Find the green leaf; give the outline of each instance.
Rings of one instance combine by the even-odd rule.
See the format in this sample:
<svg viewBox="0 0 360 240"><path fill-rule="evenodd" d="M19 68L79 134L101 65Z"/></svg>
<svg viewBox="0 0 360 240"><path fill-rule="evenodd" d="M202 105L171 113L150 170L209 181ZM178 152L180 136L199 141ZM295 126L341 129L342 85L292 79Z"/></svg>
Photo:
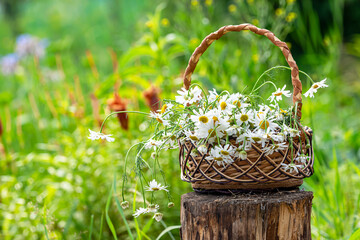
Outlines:
<svg viewBox="0 0 360 240"><path fill-rule="evenodd" d="M156 239L157 240L158 240L163 236L170 231L171 231L175 229L180 229L181 227L181 225L174 225L176 226L172 226L168 227L162 231Z"/></svg>

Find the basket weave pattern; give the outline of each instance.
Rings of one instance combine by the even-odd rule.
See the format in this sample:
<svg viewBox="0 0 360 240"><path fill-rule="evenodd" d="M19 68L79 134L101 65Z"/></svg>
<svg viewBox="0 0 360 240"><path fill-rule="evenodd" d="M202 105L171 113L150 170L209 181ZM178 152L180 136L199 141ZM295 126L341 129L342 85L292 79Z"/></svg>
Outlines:
<svg viewBox="0 0 360 240"><path fill-rule="evenodd" d="M224 166L218 166L214 160L206 160L208 154L213 146L208 145L207 153L201 154L199 151L195 157L190 153L199 146L191 141L179 142L180 150L179 158L181 169L181 174L182 180L191 182L194 189L269 189L285 187L296 187L302 184L304 178L313 175L313 164L314 160L312 144L312 132L308 131L301 133L301 141L299 136L291 141L287 141L287 149L267 155L263 152L261 146L257 144L252 144L252 148L247 151L247 157L245 161L237 158L233 158L233 162ZM213 42L225 34L232 31L238 32L244 30L248 30L259 35L264 35L275 45L279 47L291 69L291 76L293 88L293 102L295 111L294 115L299 122L301 118L302 98L302 85L300 80L298 67L292 56L290 51L286 43L279 40L273 33L268 30L259 28L250 24L241 24L224 26L217 31L208 35L195 50L190 59L183 78L184 84L184 88L188 90L191 83L191 77L201 56ZM282 164L290 164L298 154L304 154L310 158L304 167L300 168L292 172L286 171L282 168ZM306 146L305 133L310 145ZM267 146L272 144L270 141Z"/></svg>
<svg viewBox="0 0 360 240"><path fill-rule="evenodd" d="M291 163L291 155L296 156L301 150L306 148L304 142L301 147L299 141L292 141L293 150L288 143L287 149L282 151L276 152L270 155L266 155L261 149L260 145L256 144L252 144L252 148L247 153L247 160L242 160L238 158L233 158L234 162L225 166L219 166L213 161L205 159L209 154L202 154L198 152L196 158L191 155L192 150L197 148L196 144L190 141L187 141L183 144L180 143L180 160L182 180L192 182L194 187L218 189L264 189L276 187L294 187L302 184L302 179L313 175L313 150L312 146L304 153L311 158L306 166L296 172L290 173L281 169L282 163L288 164ZM208 153L212 146L208 145Z"/></svg>

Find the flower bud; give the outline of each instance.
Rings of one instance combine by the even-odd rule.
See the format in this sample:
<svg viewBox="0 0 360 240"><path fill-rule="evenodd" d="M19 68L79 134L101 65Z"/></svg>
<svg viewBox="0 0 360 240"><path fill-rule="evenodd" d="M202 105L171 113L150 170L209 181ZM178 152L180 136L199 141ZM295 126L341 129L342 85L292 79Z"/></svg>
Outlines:
<svg viewBox="0 0 360 240"><path fill-rule="evenodd" d="M152 152L151 154L151 158L156 159L156 152Z"/></svg>
<svg viewBox="0 0 360 240"><path fill-rule="evenodd" d="M170 208L174 207L175 204L173 202L169 202L168 204L168 208Z"/></svg>
<svg viewBox="0 0 360 240"><path fill-rule="evenodd" d="M162 220L163 214L161 213L155 213L153 218L158 222L160 222Z"/></svg>
<svg viewBox="0 0 360 240"><path fill-rule="evenodd" d="M306 146L306 149L310 149L311 147L310 143L309 145L308 143Z"/></svg>
<svg viewBox="0 0 360 240"><path fill-rule="evenodd" d="M127 209L129 206L129 202L128 201L124 201L121 203L121 207L124 209Z"/></svg>

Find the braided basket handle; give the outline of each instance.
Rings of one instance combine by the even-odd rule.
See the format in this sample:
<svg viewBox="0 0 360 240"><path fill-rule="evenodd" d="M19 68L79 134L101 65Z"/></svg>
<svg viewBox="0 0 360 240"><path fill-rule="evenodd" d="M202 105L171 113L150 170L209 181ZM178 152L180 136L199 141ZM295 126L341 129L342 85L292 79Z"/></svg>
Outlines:
<svg viewBox="0 0 360 240"><path fill-rule="evenodd" d="M184 74L183 80L185 89L189 89L191 81L191 76L195 69L200 57L207 49L211 44L213 42L221 37L226 33L234 31L238 32L242 30L249 30L259 35L265 35L272 43L280 48L287 62L291 69L291 74L293 89L293 103L295 107L297 103L297 112L296 114L299 120L301 119L302 95L302 86L301 82L299 78L299 70L297 65L293 58L291 53L286 43L281 41L270 31L266 29L262 29L255 26L251 24L245 23L246 24L234 25L229 25L221 27L221 28L205 37L201 43L195 50L192 55L190 59L187 67Z"/></svg>

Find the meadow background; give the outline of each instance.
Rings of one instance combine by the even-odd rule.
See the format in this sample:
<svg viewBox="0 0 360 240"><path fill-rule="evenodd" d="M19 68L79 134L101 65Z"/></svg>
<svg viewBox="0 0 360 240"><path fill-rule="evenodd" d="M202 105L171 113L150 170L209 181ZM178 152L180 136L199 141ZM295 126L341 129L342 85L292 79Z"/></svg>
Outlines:
<svg viewBox="0 0 360 240"><path fill-rule="evenodd" d="M360 100L360 8L358 0L332 0L328 1L262 0L194 0L184 1L156 0L151 1L131 0L61 0L0 0L0 57L14 51L17 36L26 32L49 42L44 58L28 57L22 60L14 75L0 75L0 239L155 239L167 227L179 225L180 196L191 190L190 184L180 181L177 150L162 154L161 161L175 207L167 208L168 201L165 196L156 198L165 217L159 224L149 216L133 219L133 210L143 205L133 160L136 151L131 151L125 190L126 200L130 202L130 208L124 210L119 206L125 155L131 145L149 138L152 128L149 118L139 115L129 115L129 130L122 129L116 117L109 119L104 132L115 136L115 143L93 142L87 139L89 129L98 131L100 122L111 112L108 104L116 91L125 102L128 110L149 112L149 97L173 98L182 85L182 74L192 52L206 35L224 25L248 22L274 32L276 36L288 43L300 69L306 72L316 81L328 78L329 88L320 90L314 99L304 99L302 123L314 129L315 141L315 175L305 181L303 188L314 192L312 219L312 239L359 239L360 233L360 116L359 112ZM270 67L286 64L280 50L264 37L246 32L228 34L212 45L202 57L192 79L208 89L238 91L247 86L251 88L258 77ZM267 75L266 79L291 88L290 71L276 70ZM178 228L165 234L162 239L179 239ZM305 91L312 85L305 76L300 75ZM143 155L144 159L150 157L150 152Z"/></svg>

